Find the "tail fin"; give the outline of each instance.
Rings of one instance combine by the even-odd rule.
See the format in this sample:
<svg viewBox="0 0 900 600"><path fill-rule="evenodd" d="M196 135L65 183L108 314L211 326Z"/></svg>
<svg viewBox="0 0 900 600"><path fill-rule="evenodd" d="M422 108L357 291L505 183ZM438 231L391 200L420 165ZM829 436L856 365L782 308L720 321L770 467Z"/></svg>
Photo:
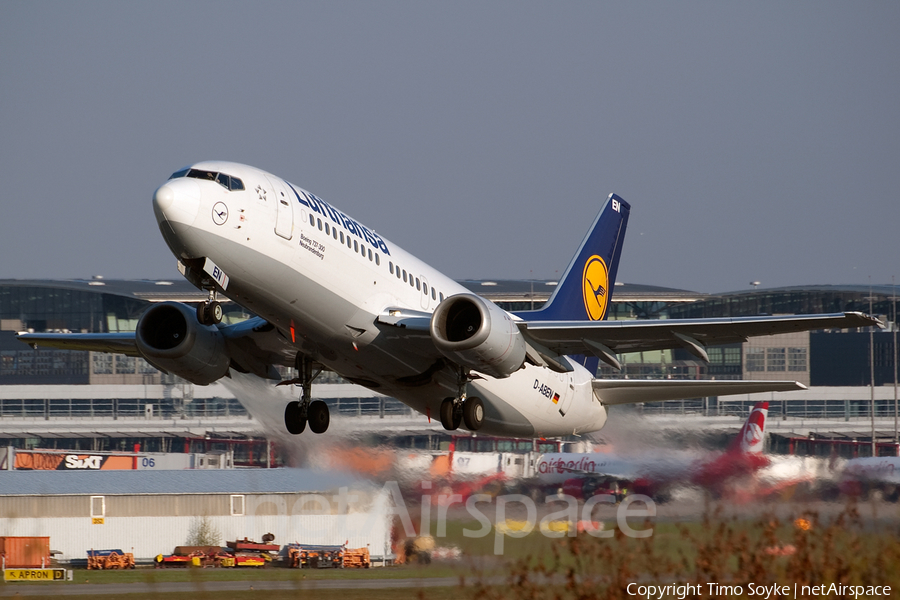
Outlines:
<svg viewBox="0 0 900 600"><path fill-rule="evenodd" d="M761 454L763 450L765 427L768 410L768 402L758 402L753 408L737 437L733 440L728 449L728 453L753 454Z"/></svg>
<svg viewBox="0 0 900 600"><path fill-rule="evenodd" d="M604 320L606 316L614 285L625 231L631 206L615 194L611 194L601 208L596 218L549 300L542 309L515 313L525 320Z"/></svg>

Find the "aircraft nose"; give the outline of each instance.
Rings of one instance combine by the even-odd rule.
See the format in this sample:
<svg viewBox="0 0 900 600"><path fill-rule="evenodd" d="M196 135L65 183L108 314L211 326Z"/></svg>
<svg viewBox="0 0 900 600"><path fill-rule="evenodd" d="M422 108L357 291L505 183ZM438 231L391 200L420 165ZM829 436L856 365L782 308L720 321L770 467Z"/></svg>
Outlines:
<svg viewBox="0 0 900 600"><path fill-rule="evenodd" d="M183 179L178 179L164 184L155 191L153 197L153 206L158 222L165 220L172 221L189 225L192 224L200 209L200 190L196 182Z"/></svg>
<svg viewBox="0 0 900 600"><path fill-rule="evenodd" d="M175 200L175 194L170 185L163 185L156 190L153 197L154 207L157 211L164 212L170 208Z"/></svg>

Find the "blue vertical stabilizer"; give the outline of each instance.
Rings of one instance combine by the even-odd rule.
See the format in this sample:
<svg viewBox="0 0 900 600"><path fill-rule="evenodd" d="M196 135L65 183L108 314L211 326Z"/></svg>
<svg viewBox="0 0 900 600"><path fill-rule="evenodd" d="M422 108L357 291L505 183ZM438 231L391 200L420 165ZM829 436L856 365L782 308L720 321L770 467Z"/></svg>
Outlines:
<svg viewBox="0 0 900 600"><path fill-rule="evenodd" d="M611 194L607 199L547 303L540 310L516 312L518 316L527 321L538 320L602 320L606 318L615 282L623 240L631 206L615 194Z"/></svg>
<svg viewBox="0 0 900 600"><path fill-rule="evenodd" d="M516 312L516 315L527 321L565 321L604 320L607 315L614 287L625 232L630 211L630 205L615 194L611 194L603 205L576 253L547 303L540 310ZM578 356L571 358L595 374L598 364L598 358Z"/></svg>

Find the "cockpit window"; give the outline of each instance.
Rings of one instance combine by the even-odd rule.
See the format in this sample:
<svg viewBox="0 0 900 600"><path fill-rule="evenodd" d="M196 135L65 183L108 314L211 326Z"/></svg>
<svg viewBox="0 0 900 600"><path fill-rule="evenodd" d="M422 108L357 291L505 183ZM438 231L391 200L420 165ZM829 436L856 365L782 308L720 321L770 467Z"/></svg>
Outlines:
<svg viewBox="0 0 900 600"><path fill-rule="evenodd" d="M169 179L173 179L182 177L186 177L217 182L226 189L234 191L244 190L245 188L241 179L222 173L198 169L187 168L172 174Z"/></svg>
<svg viewBox="0 0 900 600"><path fill-rule="evenodd" d="M215 172L203 170L195 169L190 169L187 176L191 178L206 180L215 181L218 174Z"/></svg>

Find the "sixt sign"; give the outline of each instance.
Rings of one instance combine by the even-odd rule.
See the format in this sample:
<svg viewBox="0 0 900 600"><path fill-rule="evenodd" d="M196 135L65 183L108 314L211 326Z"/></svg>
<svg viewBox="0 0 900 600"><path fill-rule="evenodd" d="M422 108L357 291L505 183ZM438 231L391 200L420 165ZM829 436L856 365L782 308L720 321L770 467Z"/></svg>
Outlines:
<svg viewBox="0 0 900 600"><path fill-rule="evenodd" d="M84 469L93 470L100 470L102 466L104 457L100 456L91 456L67 455L63 463L63 468L69 470L80 470Z"/></svg>

